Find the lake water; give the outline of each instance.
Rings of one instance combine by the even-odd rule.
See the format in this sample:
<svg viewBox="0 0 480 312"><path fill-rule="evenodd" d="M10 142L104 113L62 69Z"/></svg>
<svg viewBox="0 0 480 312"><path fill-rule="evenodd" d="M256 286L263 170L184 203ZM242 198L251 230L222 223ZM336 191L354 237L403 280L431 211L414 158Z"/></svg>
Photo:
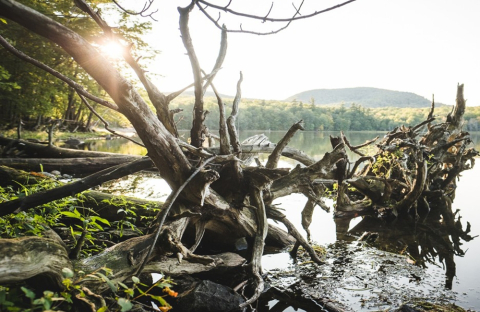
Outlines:
<svg viewBox="0 0 480 312"><path fill-rule="evenodd" d="M455 256L456 271L451 290L443 290L443 285L430 285L434 291L440 292L463 308L480 311L480 273L476 263L480 257L480 237L471 241L463 243L462 248L466 252L463 257ZM464 227L468 221L471 225L471 236L480 235L480 210L478 206L479 200L476 193L480 187L480 168L478 164L474 169L464 172L459 181L452 210L460 209L460 213ZM340 133L326 132L298 132L288 146L302 150L316 159L320 159L326 152L331 151L329 135L336 135ZM336 226L331 213L327 213L317 207L314 214L311 226L312 240L322 245L334 244L337 239ZM113 140L98 140L87 142L86 149L140 155L144 155L147 151L122 138ZM302 229L300 213L306 201L303 195L295 194L277 201L290 219L298 229ZM265 255L263 261L264 270L275 271L279 269L291 269L293 264L287 253ZM437 283L442 284L443 278L437 275L445 273L445 266L436 259L434 263L427 263L425 268L421 268L426 276L437 276L435 280L431 278L430 283ZM343 293L341 297L346 300L353 310L374 311L374 309L361 303L365 295ZM385 133L367 132L345 133L352 145L358 145L377 136L381 137ZM146 182L145 189L152 189L148 183L153 183L157 189L159 185L163 185L160 192L140 194L141 196L152 199L162 199L168 194L168 188L164 182ZM265 132L272 142L278 142L285 132ZM480 133L472 133L471 137L477 150L480 150ZM280 166L293 167L296 162L286 159L282 159ZM259 132L241 132L241 139L244 139ZM361 220L352 220L350 227L351 228ZM413 283L407 279L404 284L408 286ZM412 291L418 291L418 287L424 287L417 283L417 290L414 286ZM295 311L291 308L284 311ZM183 132L184 137L189 133ZM385 305L381 308L385 310Z"/></svg>

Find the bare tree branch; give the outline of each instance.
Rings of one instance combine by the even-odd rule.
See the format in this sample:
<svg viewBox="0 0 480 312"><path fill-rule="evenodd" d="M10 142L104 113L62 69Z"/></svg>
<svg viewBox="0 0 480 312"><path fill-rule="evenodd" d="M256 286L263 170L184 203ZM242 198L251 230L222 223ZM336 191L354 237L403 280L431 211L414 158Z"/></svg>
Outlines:
<svg viewBox="0 0 480 312"><path fill-rule="evenodd" d="M161 233L162 228L167 216L168 216L170 209L177 198L190 181L210 162L216 157L211 157L203 162L190 176L175 192L172 192L163 205L159 215L157 217L158 220L157 229L155 233L154 239L148 251L143 259L141 264L138 268L135 274L136 276L140 275L155 246L160 233Z"/></svg>
<svg viewBox="0 0 480 312"><path fill-rule="evenodd" d="M157 11L158 13L158 9L147 14L146 12L150 9L151 5L153 4L155 0L149 0L145 2L144 6L141 10L137 12L126 9L119 4L118 1L114 0L112 0L117 6L119 8L126 13L130 15L138 15L144 17L150 17L152 20L157 21L153 16Z"/></svg>
<svg viewBox="0 0 480 312"><path fill-rule="evenodd" d="M230 144L228 135L227 124L225 109L225 105L222 100L213 83L211 83L211 86L216 96L218 105L219 107L219 124L220 146L220 154L222 155L226 155L230 154Z"/></svg>
<svg viewBox="0 0 480 312"><path fill-rule="evenodd" d="M105 119L101 117L82 95L77 91L78 96L79 96L82 101L92 113L100 119L104 124L106 130L118 136L128 140L140 146L145 147L143 144L132 139L131 138L118 133L112 129L109 128L109 124Z"/></svg>
<svg viewBox="0 0 480 312"><path fill-rule="evenodd" d="M288 144L291 139L295 134L298 130L304 130L303 125L302 127L303 120L301 120L296 123L292 125L285 135L280 141L275 148L274 152L268 157L268 159L267 163L265 167L268 168L276 168L282 152L283 150Z"/></svg>
<svg viewBox="0 0 480 312"><path fill-rule="evenodd" d="M239 29L235 30L229 29L228 32L242 33L246 33L260 35L266 35L275 34L287 28L293 21L310 18L326 12L328 12L346 5L356 0L350 0L325 9L308 14L303 15L299 13L302 7L304 2L303 0L297 9L294 5L295 11L292 17L282 18L269 17L271 11L273 7L273 3L267 15L263 16L245 13L234 10L229 8L231 1L225 6L216 5L208 1L202 0L197 0L197 6L204 15L216 25L220 29L222 29L219 20L215 20L200 4L205 5L219 11L229 13L237 16L244 17L250 19L259 20L263 22L269 21L272 22L280 22L287 23L284 27L268 32L263 32L251 31L242 29L240 24Z"/></svg>
<svg viewBox="0 0 480 312"><path fill-rule="evenodd" d="M236 120L239 110L239 104L241 100L241 84L243 80L243 75L241 71L239 80L237 84L237 92L232 105L232 111L230 116L227 120L228 132L229 132L230 140L232 146L235 153L241 152L241 149L239 139L238 132L235 125Z"/></svg>
<svg viewBox="0 0 480 312"><path fill-rule="evenodd" d="M205 93L208 87L212 82L215 77L216 73L221 67L226 56L227 48L227 31L225 26L222 26L221 40L219 53L215 64L210 75L210 76L205 83L203 87L203 94Z"/></svg>
<svg viewBox="0 0 480 312"><path fill-rule="evenodd" d="M189 15L193 8L196 1L192 1L190 5L184 8L177 7L180 14L180 30L183 43L187 51L191 65L194 78L194 90L195 98L193 122L191 133L191 142L193 146L200 147L204 141L205 129L204 123L205 115L203 97L203 92L201 72L201 68L193 46L188 25Z"/></svg>

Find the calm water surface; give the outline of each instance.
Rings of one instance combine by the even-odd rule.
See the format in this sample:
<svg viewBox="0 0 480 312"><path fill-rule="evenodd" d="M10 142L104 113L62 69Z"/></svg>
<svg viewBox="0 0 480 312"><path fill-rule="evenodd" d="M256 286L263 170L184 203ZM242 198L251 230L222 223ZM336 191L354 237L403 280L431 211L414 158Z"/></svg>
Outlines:
<svg viewBox="0 0 480 312"><path fill-rule="evenodd" d="M458 305L474 310L480 311L480 271L478 266L480 258L480 237L468 242L464 242L462 248L466 252L464 257L455 257L456 273L453 282L451 295L455 297ZM480 210L478 205L480 201L477 193L480 189L480 168L478 164L474 169L464 172L458 183L457 193L453 205L453 211L459 208L464 228L468 220L471 225L471 236L480 235ZM288 146L302 150L316 159L320 159L326 152L331 151L329 135L339 135L339 133L329 132L298 132ZM310 227L313 240L322 245L335 243L337 238L335 224L331 213L327 213L317 207L314 214L312 223ZM100 140L86 142L85 149L131 154L146 155L146 150L137 146L130 142L123 139L115 139L110 141ZM301 224L301 211L306 201L303 195L296 194L281 199L276 202L286 210L286 214L298 229L302 229ZM264 269L271 270L286 268L293 265L287 253L264 256ZM384 133L368 132L347 132L346 135L352 145L358 145L377 136L383 137ZM162 184L160 193L146 193L142 196L154 199L164 198L169 192L167 184L158 182L145 182L155 185L157 189ZM437 264L427 264L426 273L438 274L439 269L442 273L445 268L436 258ZM285 132L265 132L272 142L278 142ZM355 296L350 296L351 305L354 310L362 310L369 311L372 309L362 308ZM475 149L480 150L480 133L473 133L471 135ZM280 165L284 167L293 167L295 162L284 158ZM241 132L241 140L259 132ZM360 221L352 220L350 228ZM188 132L182 132L183 136L188 136ZM146 185L147 190L153 185ZM295 311L293 309L284 311Z"/></svg>

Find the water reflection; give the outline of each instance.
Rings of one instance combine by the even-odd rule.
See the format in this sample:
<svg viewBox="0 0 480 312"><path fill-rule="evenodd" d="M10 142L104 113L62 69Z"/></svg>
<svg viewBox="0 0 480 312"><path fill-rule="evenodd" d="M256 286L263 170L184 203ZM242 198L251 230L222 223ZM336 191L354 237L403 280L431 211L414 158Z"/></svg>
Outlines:
<svg viewBox="0 0 480 312"><path fill-rule="evenodd" d="M358 236L361 236L360 240L364 241L376 248L382 250L407 255L413 264L426 268L427 263L435 264L437 260L445 265L446 270L445 273L445 289L452 289L452 283L456 273L456 268L454 256L464 256L465 253L462 247L462 241L467 242L474 238L470 235L470 225L469 221L464 229L459 215L453 227L449 226L444 222L436 218L427 218L422 221L403 219L399 219L389 223L383 220L370 216L366 216L355 226L348 231L350 219L337 218L335 221L337 228L337 238L341 240L351 241L356 240ZM451 218L455 218L454 212L452 214Z"/></svg>
<svg viewBox="0 0 480 312"><path fill-rule="evenodd" d="M316 159L320 159L326 152L331 150L331 146L329 138L329 135L338 136L339 132L328 131L322 132L307 132L303 131L296 134L289 144L289 146L303 151L310 156ZM86 140L83 145L78 146L79 149L110 152L137 155L146 155L146 149L128 140L121 138L116 138L111 140ZM383 137L386 132L346 132L345 134L352 145L359 145L378 136ZM276 143L284 136L285 132L281 131L265 132L271 142ZM474 143L475 149L480 150L480 132L474 132L469 135ZM257 131L240 131L240 141L252 136L261 133ZM190 133L184 129L178 132L182 139L186 140ZM138 136L133 136L134 139L139 140Z"/></svg>
<svg viewBox="0 0 480 312"><path fill-rule="evenodd" d="M103 139L87 140L78 144L67 144L67 142L59 142L58 146L63 147L89 151L96 151L116 153L122 154L135 155L140 155L144 156L147 152L145 148L138 145L126 139L122 138L115 139L107 140ZM136 140L140 141L138 137L135 137Z"/></svg>
<svg viewBox="0 0 480 312"><path fill-rule="evenodd" d="M352 225L353 221L341 219L333 220L332 215L317 209L311 227L313 240L321 244L334 242L335 225L338 240L354 241L365 232L376 233L365 237L369 245L382 250L410 256L416 263L415 269L431 272L432 268L439 272L439 282L443 283L442 288L453 289L461 294L456 297L465 301L461 304L465 307L476 309L480 308L478 279L471 273L477 270L475 257L480 256L478 238L467 245L461 245L475 236L470 234L467 219L461 219L453 212L450 218L456 220L452 226L448 227L439 218L432 216L418 220L400 220L390 223L369 217L357 220L358 224ZM480 216L476 205L476 201L472 199L480 182L480 166L464 173L458 185L458 190L453 209L461 208L464 216L470 215L468 221L472 222L472 229L478 234ZM303 151L316 159L320 159L326 152L331 151L329 136L340 134L337 132L298 132L289 146ZM146 150L125 139L86 141L84 149L138 155L145 155ZM298 229L301 229L300 212L305 200L303 195L294 194L288 198L281 198L281 207L286 209L285 213ZM350 132L345 133L352 145L358 145L377 136L382 136L386 133L376 132ZM273 302L268 299L260 311L280 311L286 305ZM416 270L414 276L410 276L412 265L409 265L410 274L405 273L403 286L409 287L422 272ZM278 142L283 136L285 132L267 132L271 142ZM475 149L480 150L480 133L471 133L470 136L474 144ZM289 265L288 260L278 258L273 255L268 255L283 269ZM241 131L240 140L259 133L253 131ZM265 266L267 270L275 270L275 266L267 267L267 260ZM330 272L326 272L321 278L325 280ZM188 138L188 132L183 131L182 135ZM468 257L462 258L468 248ZM351 251L338 249L338 253ZM432 285L435 281L424 281ZM435 298L429 293L425 297ZM444 270L439 268L439 264L444 266ZM360 254L355 248L355 255ZM362 310L359 305L357 310Z"/></svg>

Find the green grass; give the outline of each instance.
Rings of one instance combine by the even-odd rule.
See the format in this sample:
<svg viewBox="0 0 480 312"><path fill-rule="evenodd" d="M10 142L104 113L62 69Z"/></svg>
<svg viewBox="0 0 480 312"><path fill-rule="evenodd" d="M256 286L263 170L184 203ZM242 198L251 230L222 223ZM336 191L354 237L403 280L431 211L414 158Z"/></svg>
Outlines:
<svg viewBox="0 0 480 312"><path fill-rule="evenodd" d="M72 138L83 139L96 138L105 136L109 134L109 132L105 130L95 131L97 132L77 132L73 133L71 132L66 132L54 131L54 140L64 140ZM45 131L22 131L21 136L22 139L35 139L43 141L48 141L48 133ZM16 129L12 129L8 130L0 131L0 135L9 138L17 138L17 133Z"/></svg>

